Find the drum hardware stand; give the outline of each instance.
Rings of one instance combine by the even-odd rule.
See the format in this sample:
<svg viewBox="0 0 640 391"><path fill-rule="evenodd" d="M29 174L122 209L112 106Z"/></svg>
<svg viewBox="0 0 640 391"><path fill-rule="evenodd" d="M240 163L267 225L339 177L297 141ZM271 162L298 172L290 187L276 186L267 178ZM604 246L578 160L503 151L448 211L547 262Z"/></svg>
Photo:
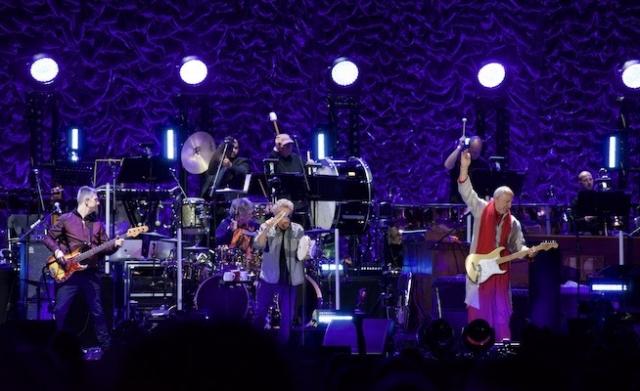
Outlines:
<svg viewBox="0 0 640 391"><path fill-rule="evenodd" d="M217 204L217 199L215 193L216 187L217 187L223 162L226 157L227 151L229 144L224 142L224 146L222 154L219 159L216 170L216 173L214 177L213 182L209 191L209 199L213 200L213 209L211 213L211 222L207 221L207 223L205 227L205 231L207 247L211 248L216 246L215 236L214 234L214 238L213 243L211 243L210 232L210 226L217 227L216 214L218 205Z"/></svg>
<svg viewBox="0 0 640 391"><path fill-rule="evenodd" d="M306 191L307 197L311 197L311 190L307 173L305 164L302 160L302 157L298 142L297 137L293 137L296 146L296 150L298 155L298 157L302 166L302 172L305 184ZM305 223L311 223L310 212L310 208L307 206L306 216Z"/></svg>
<svg viewBox="0 0 640 391"><path fill-rule="evenodd" d="M176 213L176 221L177 219L176 230L177 243L176 252L176 264L177 268L176 273L176 307L178 311L182 311L183 305L182 301L183 287L182 275L183 275L182 227L182 214L180 208L180 213ZM181 192L180 196L176 196L176 201L181 209L182 201L182 197L186 198L186 194L175 174L175 169L169 169L170 175L172 176Z"/></svg>

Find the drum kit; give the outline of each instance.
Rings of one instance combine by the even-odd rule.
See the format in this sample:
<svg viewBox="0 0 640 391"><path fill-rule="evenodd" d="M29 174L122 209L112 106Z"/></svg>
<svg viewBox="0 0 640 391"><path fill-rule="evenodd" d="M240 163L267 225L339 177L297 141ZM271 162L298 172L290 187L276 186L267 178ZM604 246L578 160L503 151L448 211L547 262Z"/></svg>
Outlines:
<svg viewBox="0 0 640 391"><path fill-rule="evenodd" d="M245 250L227 245L201 246L203 235L208 240L212 216L216 211L205 198L183 197L172 209L172 226L181 228L187 246L183 247L181 277L183 284L186 307L209 316L247 318L252 314L256 287L261 265L261 253L250 249ZM361 233L365 231L371 216L372 184L371 172L364 161L353 157L346 160L323 159L310 170L310 177L319 179L316 188L332 181L340 186L325 186L341 193L321 197L311 204L311 215L317 229L307 231L310 236L301 241L299 259L308 258L305 262L307 273L303 291L305 308L298 316L301 322L308 322L312 313L323 303L322 291L317 280L322 277L319 264L328 262L321 244L331 228L336 227L347 233ZM191 174L202 174L208 170L210 161L215 160L217 152L214 140L207 132L197 132L189 137L182 148L181 159L184 169ZM162 276L175 282L177 278L178 264L175 248L178 240L156 232L145 235L155 248L165 248L161 244L173 246L171 251L149 251L149 256L159 261L165 269ZM268 218L268 206L258 205L254 212L254 219L260 223ZM246 231L246 234L255 236L255 232Z"/></svg>

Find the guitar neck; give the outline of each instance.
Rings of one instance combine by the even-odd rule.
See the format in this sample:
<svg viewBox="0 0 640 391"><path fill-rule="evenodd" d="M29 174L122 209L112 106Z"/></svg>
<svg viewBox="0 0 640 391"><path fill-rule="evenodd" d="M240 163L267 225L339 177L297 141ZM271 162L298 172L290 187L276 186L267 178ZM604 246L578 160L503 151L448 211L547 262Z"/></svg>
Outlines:
<svg viewBox="0 0 640 391"><path fill-rule="evenodd" d="M500 258L495 262L499 265L503 263L509 262L515 259L517 259L521 258L527 254L529 250L524 250L517 252ZM534 246L533 249L537 251L537 246Z"/></svg>
<svg viewBox="0 0 640 391"><path fill-rule="evenodd" d="M110 247L114 244L116 239L112 239L102 244L87 251L82 253L75 257L75 261L77 262L81 262L94 256Z"/></svg>

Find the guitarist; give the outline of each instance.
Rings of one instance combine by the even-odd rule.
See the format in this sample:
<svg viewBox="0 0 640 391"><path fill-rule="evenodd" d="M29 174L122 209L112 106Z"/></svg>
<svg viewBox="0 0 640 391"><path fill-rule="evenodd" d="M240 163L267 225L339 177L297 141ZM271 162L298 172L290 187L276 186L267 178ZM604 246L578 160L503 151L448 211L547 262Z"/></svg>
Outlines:
<svg viewBox="0 0 640 391"><path fill-rule="evenodd" d="M486 254L503 245L506 249L502 255L529 249L525 246L521 226L518 220L509 213L514 195L512 190L506 186L498 187L495 191L492 199L488 202L478 197L472 186L468 171L471 161L471 157L469 151L464 151L461 156L460 173L458 180L458 191L474 218L472 242L470 248L470 253ZM496 340L510 339L510 334L509 322L512 311L509 264L507 263L499 266L508 273L494 275L481 285L474 284L467 277L466 284L466 303L469 322L479 318L486 320L496 331ZM535 251L531 249L528 256L533 258Z"/></svg>
<svg viewBox="0 0 640 391"><path fill-rule="evenodd" d="M82 186L77 193L77 208L73 212L62 214L50 229L44 241L45 245L53 252L57 262L64 266L67 262L64 255L80 248L84 249L95 246L108 241L104 226L99 222L95 220L95 213L99 205L99 200L95 189L87 186ZM69 279L57 285L55 307L56 328L60 331L70 331L65 328L65 321L74 298L78 293L83 295L94 321L97 339L103 349L109 348L110 338L107 328L101 301L100 276L98 267L99 256L89 260L86 269L73 273ZM108 255L114 253L122 244L125 239L119 238L114 241L114 246L101 255Z"/></svg>

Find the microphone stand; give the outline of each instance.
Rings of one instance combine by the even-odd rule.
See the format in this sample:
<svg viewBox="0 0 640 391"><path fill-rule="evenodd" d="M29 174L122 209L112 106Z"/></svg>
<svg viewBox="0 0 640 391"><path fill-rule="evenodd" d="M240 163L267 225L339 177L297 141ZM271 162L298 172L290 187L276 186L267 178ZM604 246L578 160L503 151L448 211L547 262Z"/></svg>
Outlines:
<svg viewBox="0 0 640 391"><path fill-rule="evenodd" d="M215 176L209 192L209 196L213 201L213 212L211 215L213 226L214 232L217 225L216 218L217 204L217 200L215 196L215 192L218 181L219 176L223 162L226 157L227 150L229 145L228 143L224 143L224 147L223 152L219 160L217 167ZM207 232L206 236L207 244L210 249L210 232ZM214 236L214 245L216 245ZM209 226L209 224L206 225Z"/></svg>
<svg viewBox="0 0 640 391"><path fill-rule="evenodd" d="M220 159L219 160L215 176L209 192L209 197L213 197L216 187L218 179L219 174L221 170L222 164L226 156L228 145L229 144L225 143L222 155Z"/></svg>
<svg viewBox="0 0 640 391"><path fill-rule="evenodd" d="M45 212L44 200L43 199L40 181L39 170L35 167L33 170L36 181L36 185L40 203L40 215L42 216Z"/></svg>

